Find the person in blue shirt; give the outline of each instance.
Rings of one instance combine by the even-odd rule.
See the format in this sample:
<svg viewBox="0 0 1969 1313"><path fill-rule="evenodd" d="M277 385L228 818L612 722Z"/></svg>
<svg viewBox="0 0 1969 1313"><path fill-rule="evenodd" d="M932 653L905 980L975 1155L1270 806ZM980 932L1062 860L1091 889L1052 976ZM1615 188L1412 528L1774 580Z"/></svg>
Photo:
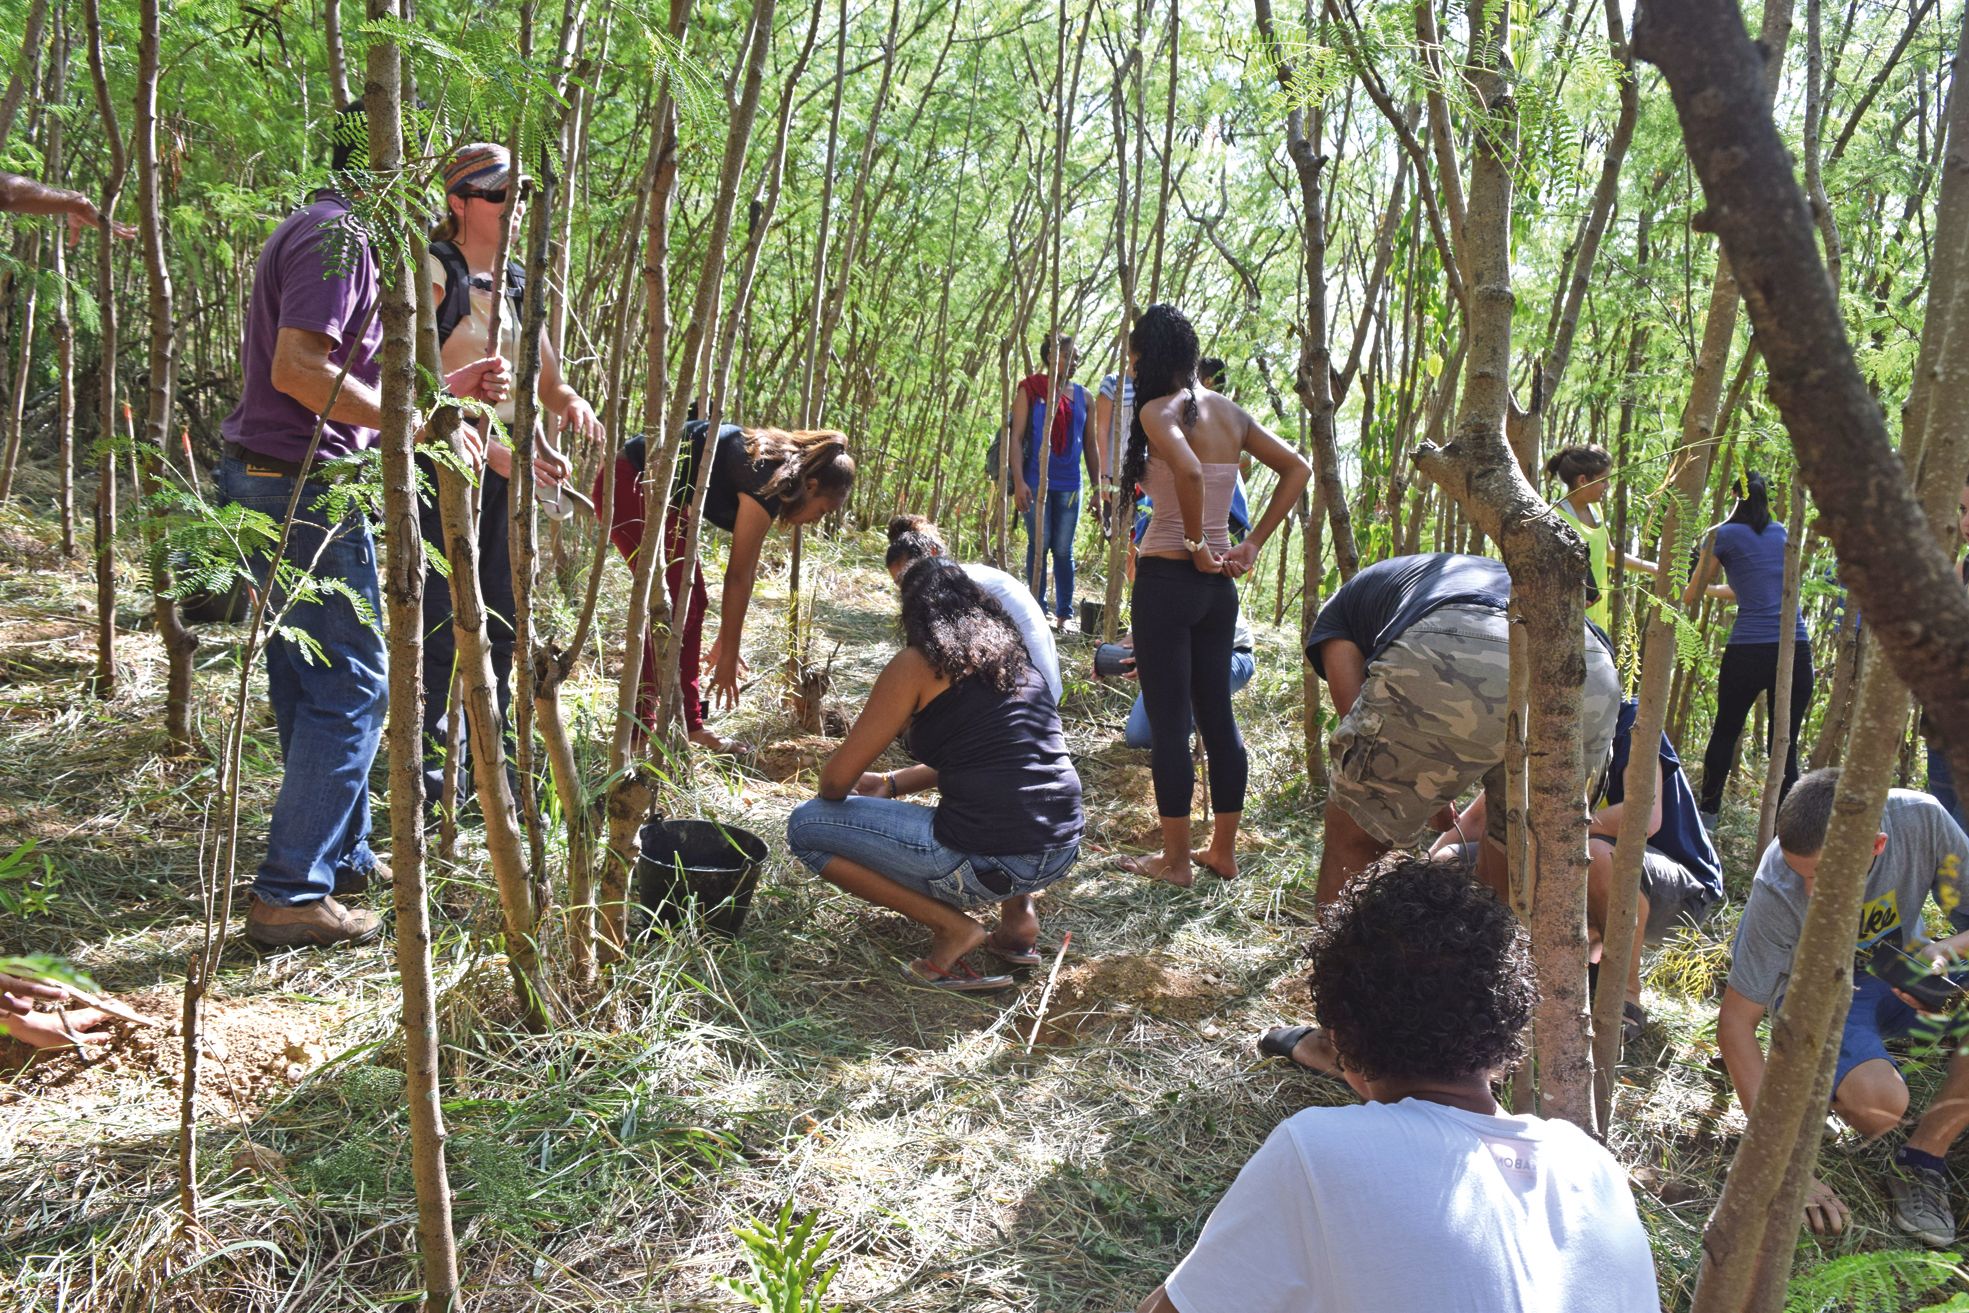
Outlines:
<svg viewBox="0 0 1969 1313"><path fill-rule="evenodd" d="M1098 488L1105 478L1100 442L1086 443L1090 406L1085 388L1069 379L1078 359L1071 337L1055 334L1042 343L1039 356L1046 368L1021 380L1016 391L1011 419L1013 494L1016 507L1024 517L1028 540L1025 578L1044 608L1046 601L1046 559L1049 554L1053 565L1055 628L1063 627L1073 614L1074 546L1081 504L1081 465ZM1034 495L1039 487L1041 450L1048 459L1042 549L1036 539ZM1054 419L1048 423L1048 395L1053 386L1051 370L1056 347L1059 353L1059 396Z"/></svg>
<svg viewBox="0 0 1969 1313"><path fill-rule="evenodd" d="M1770 516L1767 481L1760 473L1746 472L1738 481L1738 502L1729 519L1714 530L1712 550L1703 559L1689 585L1691 594L1709 584L1718 563L1727 578L1727 593L1711 587L1711 592L1734 599L1738 612L1722 657L1712 732L1706 750L1699 803L1706 824L1713 829L1745 721L1758 697L1774 699L1780 641L1788 633L1796 651L1789 705L1791 736L1779 802L1798 778L1798 736L1815 689L1810 640L1799 609L1780 619L1787 529ZM1769 718L1774 731L1776 714Z"/></svg>

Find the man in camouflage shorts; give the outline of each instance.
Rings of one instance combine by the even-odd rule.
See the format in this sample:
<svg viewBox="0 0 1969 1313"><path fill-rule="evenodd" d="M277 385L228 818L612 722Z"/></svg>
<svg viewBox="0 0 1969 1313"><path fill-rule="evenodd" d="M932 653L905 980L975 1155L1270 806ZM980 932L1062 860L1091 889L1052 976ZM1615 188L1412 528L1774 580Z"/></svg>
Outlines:
<svg viewBox="0 0 1969 1313"><path fill-rule="evenodd" d="M1499 796L1490 814L1501 820L1509 670L1509 577L1502 563L1476 556L1429 554L1395 558L1364 568L1327 601L1308 638L1308 657L1327 684L1341 719L1330 745L1330 789L1318 889L1320 902L1334 898L1346 881L1391 849L1420 845L1453 826L1456 799L1480 779ZM1583 757L1589 776L1597 775L1607 759L1619 706L1619 683L1605 636L1589 625L1582 701ZM1502 892L1501 845L1484 845L1479 874Z"/></svg>

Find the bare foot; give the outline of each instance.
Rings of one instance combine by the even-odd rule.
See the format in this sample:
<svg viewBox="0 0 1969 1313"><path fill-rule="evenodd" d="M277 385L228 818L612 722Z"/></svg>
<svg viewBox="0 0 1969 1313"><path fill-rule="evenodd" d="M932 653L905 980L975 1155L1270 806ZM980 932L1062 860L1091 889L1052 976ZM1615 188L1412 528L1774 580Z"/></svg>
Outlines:
<svg viewBox="0 0 1969 1313"><path fill-rule="evenodd" d="M988 933L975 921L967 918L965 930L958 932L934 932L930 947L924 959L940 970L949 971L955 963L984 944Z"/></svg>
<svg viewBox="0 0 1969 1313"><path fill-rule="evenodd" d="M749 745L737 739L726 739L705 727L690 733L688 737L692 743L713 752L731 755L743 755L749 751Z"/></svg>
<svg viewBox="0 0 1969 1313"><path fill-rule="evenodd" d="M1292 1050L1291 1060L1300 1066L1324 1073L1337 1075L1339 1071L1338 1059L1328 1032L1317 1028L1310 1031Z"/></svg>
<svg viewBox="0 0 1969 1313"><path fill-rule="evenodd" d="M1209 870L1218 877L1225 880L1235 879L1240 874L1235 851L1220 855L1207 848L1192 851L1192 862Z"/></svg>
<svg viewBox="0 0 1969 1313"><path fill-rule="evenodd" d="M1192 888L1193 876L1187 860L1179 863L1161 854L1152 855L1123 857L1117 865L1124 871L1185 888Z"/></svg>

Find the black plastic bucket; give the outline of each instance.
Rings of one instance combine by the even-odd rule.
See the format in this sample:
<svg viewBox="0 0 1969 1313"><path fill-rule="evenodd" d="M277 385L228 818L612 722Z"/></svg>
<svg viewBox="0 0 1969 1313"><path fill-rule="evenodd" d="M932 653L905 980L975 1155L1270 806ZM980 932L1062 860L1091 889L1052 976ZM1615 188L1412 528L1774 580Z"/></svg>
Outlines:
<svg viewBox="0 0 1969 1313"><path fill-rule="evenodd" d="M736 936L745 919L755 886L767 854L766 842L742 828L705 820L653 818L640 830L640 851L635 874L635 898L656 924L673 925L686 918L694 904L706 928L726 937Z"/></svg>
<svg viewBox="0 0 1969 1313"><path fill-rule="evenodd" d="M1079 603L1080 627L1083 633L1090 635L1097 635L1102 631L1105 608L1103 601L1083 600Z"/></svg>

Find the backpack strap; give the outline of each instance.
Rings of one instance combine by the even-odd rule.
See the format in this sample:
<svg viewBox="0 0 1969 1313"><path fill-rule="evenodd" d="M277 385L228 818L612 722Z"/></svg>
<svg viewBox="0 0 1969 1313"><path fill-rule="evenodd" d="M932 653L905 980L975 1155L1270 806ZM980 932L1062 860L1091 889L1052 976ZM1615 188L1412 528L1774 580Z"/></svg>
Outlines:
<svg viewBox="0 0 1969 1313"><path fill-rule="evenodd" d="M441 348L459 323L470 315L470 272L462 254L454 243L447 241L434 241L428 248L431 255L437 258L444 269L445 279L443 293L435 310L436 327Z"/></svg>
<svg viewBox="0 0 1969 1313"><path fill-rule="evenodd" d="M436 325L441 346L445 344L452 333L471 313L472 277L468 265L456 244L448 241L431 242L429 249L446 271L444 290L435 312ZM509 261L506 293L509 303L508 313L514 326L520 324L526 280L524 266Z"/></svg>

